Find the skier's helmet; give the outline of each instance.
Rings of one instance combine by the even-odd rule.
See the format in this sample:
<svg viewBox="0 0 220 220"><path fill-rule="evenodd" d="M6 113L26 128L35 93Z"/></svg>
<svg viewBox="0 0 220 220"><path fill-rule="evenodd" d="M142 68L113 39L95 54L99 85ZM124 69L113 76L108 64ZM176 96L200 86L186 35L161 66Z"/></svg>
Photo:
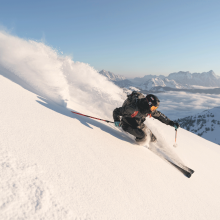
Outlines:
<svg viewBox="0 0 220 220"><path fill-rule="evenodd" d="M160 101L157 96L156 96L152 94L148 94L146 97L146 99L147 101L151 111L153 112L154 111L159 107Z"/></svg>

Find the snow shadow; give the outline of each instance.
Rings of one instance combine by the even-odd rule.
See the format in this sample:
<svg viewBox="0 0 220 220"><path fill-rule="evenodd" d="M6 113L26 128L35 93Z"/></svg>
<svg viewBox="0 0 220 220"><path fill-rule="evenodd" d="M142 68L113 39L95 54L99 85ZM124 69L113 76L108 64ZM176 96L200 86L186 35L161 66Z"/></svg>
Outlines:
<svg viewBox="0 0 220 220"><path fill-rule="evenodd" d="M25 82L18 76L13 73L13 72L8 70L1 66L0 67L0 75L1 75L6 78L18 85L30 92L35 93L33 94L42 95L38 92L32 87Z"/></svg>
<svg viewBox="0 0 220 220"><path fill-rule="evenodd" d="M39 99L43 101L36 100L39 104L51 110L68 117L71 119L75 119L85 126L91 129L93 129L94 128L89 125L91 125L101 129L103 131L110 134L116 138L120 139L120 140L128 142L132 142L131 139L124 134L120 131L116 130L110 125L106 124L106 125L102 122L86 117L75 114L70 111L76 111L72 109L68 109L58 105L42 97L38 96Z"/></svg>

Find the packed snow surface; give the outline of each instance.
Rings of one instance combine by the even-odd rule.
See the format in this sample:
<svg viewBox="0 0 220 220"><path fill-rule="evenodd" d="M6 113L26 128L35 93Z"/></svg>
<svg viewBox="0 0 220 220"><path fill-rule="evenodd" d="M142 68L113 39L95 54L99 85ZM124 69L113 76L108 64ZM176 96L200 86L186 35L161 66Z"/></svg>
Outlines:
<svg viewBox="0 0 220 220"><path fill-rule="evenodd" d="M1 124L0 129L1 136L0 145L0 219L62 219L95 220L112 219L116 220L153 219L183 219L216 220L220 219L219 203L220 193L220 150L219 146L183 129L178 129L177 143L178 147L174 149L174 129L148 117L146 124L158 138L158 144L151 144L146 147L136 145L132 139L110 124L73 114L72 110L111 120L112 110L123 102L123 95L120 89L100 75L87 64L73 62L69 57L60 57L55 51L44 44L20 39L0 32L0 100L1 104L0 111ZM196 171L190 179L186 177L162 158L167 158L190 167Z"/></svg>

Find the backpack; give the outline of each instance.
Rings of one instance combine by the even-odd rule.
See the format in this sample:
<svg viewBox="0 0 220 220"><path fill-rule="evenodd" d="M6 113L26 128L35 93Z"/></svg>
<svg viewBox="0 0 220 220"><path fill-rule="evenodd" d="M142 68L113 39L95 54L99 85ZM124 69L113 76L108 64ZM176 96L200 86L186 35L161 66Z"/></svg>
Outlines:
<svg viewBox="0 0 220 220"><path fill-rule="evenodd" d="M135 91L134 91L130 94L126 96L129 97L125 100L122 106L123 107L124 107L131 104L136 106L136 103L138 99L146 98L145 97L142 93Z"/></svg>

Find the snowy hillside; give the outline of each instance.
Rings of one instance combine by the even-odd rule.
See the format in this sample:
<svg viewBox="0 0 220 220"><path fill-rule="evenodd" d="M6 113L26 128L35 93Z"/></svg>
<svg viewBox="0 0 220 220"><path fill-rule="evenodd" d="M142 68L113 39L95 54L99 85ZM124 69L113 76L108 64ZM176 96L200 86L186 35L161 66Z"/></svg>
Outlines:
<svg viewBox="0 0 220 220"><path fill-rule="evenodd" d="M40 43L24 40L0 33L0 86L1 98L0 116L1 120L0 131L1 135L0 144L0 219L9 220L28 219L50 219L105 220L109 219L120 220L124 219L128 220L163 219L167 220L186 219L220 219L219 203L220 191L219 187L220 181L219 167L220 163L220 150L219 146L181 128L178 131L177 148L173 148L174 138L174 129L150 118L146 119L146 124L158 138L158 144L151 144L146 147L136 145L132 139L110 124L77 115L70 112L72 110L107 119L112 120L112 110L121 104L124 98L120 89L100 75L87 64L73 62L70 58L60 56L50 48ZM186 177L163 158L184 164L196 171L190 179Z"/></svg>
<svg viewBox="0 0 220 220"><path fill-rule="evenodd" d="M215 108L208 110L206 110L193 116L189 116L181 119L176 120L180 123L181 127L198 135L208 140L220 145L220 138L219 134L220 128L220 107L215 107Z"/></svg>

